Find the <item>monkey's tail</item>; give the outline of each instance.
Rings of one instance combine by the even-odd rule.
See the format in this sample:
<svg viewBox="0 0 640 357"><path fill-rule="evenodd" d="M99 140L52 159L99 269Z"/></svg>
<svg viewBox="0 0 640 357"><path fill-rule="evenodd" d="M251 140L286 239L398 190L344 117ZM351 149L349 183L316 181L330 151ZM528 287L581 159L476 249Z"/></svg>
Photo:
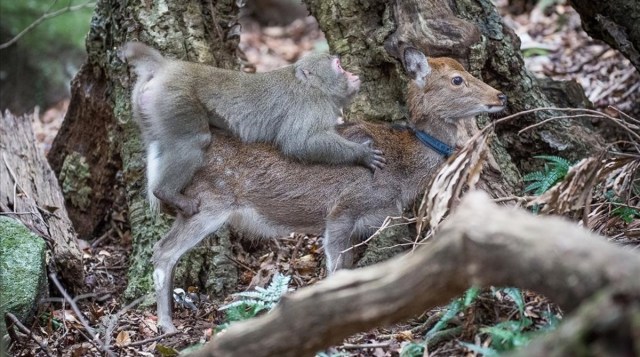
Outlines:
<svg viewBox="0 0 640 357"><path fill-rule="evenodd" d="M133 66L137 75L146 77L152 75L155 69L163 65L166 60L159 51L140 42L127 42L122 48L120 54L122 60L126 59L127 63Z"/></svg>
<svg viewBox="0 0 640 357"><path fill-rule="evenodd" d="M157 141L151 141L147 148L147 198L149 202L151 212L154 216L158 216L160 212L161 202L153 193L153 188L156 187L159 176L159 172L160 158L159 160L160 150L159 145Z"/></svg>

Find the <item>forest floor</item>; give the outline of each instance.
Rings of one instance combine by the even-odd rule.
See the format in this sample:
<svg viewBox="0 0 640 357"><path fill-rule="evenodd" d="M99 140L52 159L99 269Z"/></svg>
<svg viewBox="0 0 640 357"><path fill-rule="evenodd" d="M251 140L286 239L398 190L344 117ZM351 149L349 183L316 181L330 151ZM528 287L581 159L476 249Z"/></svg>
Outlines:
<svg viewBox="0 0 640 357"><path fill-rule="evenodd" d="M86 282L93 293L77 297L77 305L109 349L119 356L172 356L182 349L206 341L212 334L216 326L225 322L225 314L218 311L219 305L210 301L194 287L182 287L194 300L195 310L188 308L188 303L177 306L173 317L181 333L169 336L158 336L154 306L142 307L134 304L126 305L120 298L125 287L131 241L126 218L126 206L112 214L110 226L102 236L91 242L83 242ZM640 75L623 56L603 43L592 39L581 30L579 16L569 6L557 5L543 11L537 9L518 15L509 14L505 7L500 8L506 21L520 37L528 68L538 77L578 81L596 109L613 116L620 115L608 106L613 106L635 117L640 117ZM463 343L487 348L496 336L487 333L487 328L509 321L529 321L525 333L550 325L562 313L542 296L526 291L516 296L510 290L490 289L480 292L474 302L460 309L431 337L428 347L428 356L474 356L478 353ZM231 257L241 274L239 292L258 286L265 287L277 272L291 277L289 288L296 289L315 283L325 276L320 237L295 235L252 244L242 241L236 244L235 256ZM271 70L294 61L301 55L317 48L327 48L324 38L313 18L297 20L286 27L262 27L254 23L246 25L240 46L247 58L247 66L254 66L259 71ZM402 349L413 340L422 341L424 335L435 327L452 306L431 310L407 322L358 334L320 354L324 356L399 356ZM53 299L42 304L38 320L30 327L35 339L41 340L54 355L74 356L101 355L88 339L84 326L70 307ZM640 247L640 223L637 217L630 222L625 222L609 210L601 214L601 232L621 243ZM47 152L62 120L69 102L64 102L35 115L34 130L40 146ZM20 344L11 346L11 353L17 356L46 355L28 336L22 335ZM229 303L235 298L229 295L224 302Z"/></svg>

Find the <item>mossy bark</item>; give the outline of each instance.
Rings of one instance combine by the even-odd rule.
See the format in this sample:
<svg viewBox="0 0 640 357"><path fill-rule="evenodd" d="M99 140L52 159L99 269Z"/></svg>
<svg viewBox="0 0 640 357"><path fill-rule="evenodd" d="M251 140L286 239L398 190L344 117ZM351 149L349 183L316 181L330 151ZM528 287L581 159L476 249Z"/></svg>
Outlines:
<svg viewBox="0 0 640 357"><path fill-rule="evenodd" d="M361 93L346 114L347 119L361 118L393 121L407 117L405 101L407 79L402 68L403 46L413 46L434 57L443 56L452 57L463 63L470 73L508 95L508 107L502 116L533 108L554 106L554 98L549 98L536 79L526 70L520 48L520 41L513 31L504 24L491 0L431 0L390 2L381 0L365 2L354 0L304 0L311 12L318 20L328 40L331 52L338 54L344 59L345 67L361 75L362 82ZM518 134L518 130L558 113L538 113L515 119L497 128L497 135L492 142L489 168L479 185L495 196L506 196L521 193L521 172L531 171L530 159L537 154L557 154L574 159L584 156L601 142L588 126L579 121L557 120L537 129ZM490 121L485 114L477 119L482 127ZM407 237L397 237L395 244L399 243Z"/></svg>
<svg viewBox="0 0 640 357"><path fill-rule="evenodd" d="M126 199L132 235L133 252L130 257L129 284L125 297L132 298L152 290L150 256L153 245L169 227L170 219L165 216L157 218L150 213L146 202L144 148L136 125L131 116L130 89L133 83L125 63L118 57L118 48L127 41L136 40L144 42L173 57L229 68L238 68L238 62L235 53L239 39L239 29L236 25L237 9L233 0L205 2L193 1L162 1L158 2L130 1L125 4L119 1L111 0L97 3L86 43L89 58L74 81L70 108L49 157L56 172L60 173L64 162L75 156L75 162L85 162L89 168L89 178L85 175L73 175L91 183L90 206L77 204L81 201L66 199L74 223L84 236L91 237L101 226L112 210L116 198L122 194ZM188 255L182 260L190 267L188 276L194 276ZM199 283L191 280L183 281L177 276L177 285ZM226 249L223 244L221 251L212 254L223 257ZM205 271L195 276L210 276ZM211 264L201 264L197 267L207 268ZM236 283L227 281L221 284L225 286ZM204 260L214 260L211 255Z"/></svg>

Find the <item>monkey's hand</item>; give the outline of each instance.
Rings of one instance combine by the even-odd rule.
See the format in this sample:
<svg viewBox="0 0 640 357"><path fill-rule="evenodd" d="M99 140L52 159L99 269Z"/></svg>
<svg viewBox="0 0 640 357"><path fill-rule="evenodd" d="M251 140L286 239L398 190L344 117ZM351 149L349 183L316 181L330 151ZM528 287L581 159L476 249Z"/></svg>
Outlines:
<svg viewBox="0 0 640 357"><path fill-rule="evenodd" d="M362 162L364 166L375 172L375 170L379 169L383 169L386 165L386 160L383 155L383 151L373 148L373 140L367 140L362 144L365 149L365 153L364 158Z"/></svg>

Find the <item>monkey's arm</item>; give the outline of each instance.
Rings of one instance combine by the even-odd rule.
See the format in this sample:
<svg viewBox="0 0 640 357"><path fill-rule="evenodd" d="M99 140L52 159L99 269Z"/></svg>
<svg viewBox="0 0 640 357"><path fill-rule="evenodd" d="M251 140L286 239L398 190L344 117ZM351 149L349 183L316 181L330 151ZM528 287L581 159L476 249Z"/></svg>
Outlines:
<svg viewBox="0 0 640 357"><path fill-rule="evenodd" d="M386 160L384 159L382 151L373 148L371 140L361 143L351 142L333 131L329 131L312 135L306 140L296 156L300 159L311 162L333 164L360 164L372 170L381 169L385 166Z"/></svg>

